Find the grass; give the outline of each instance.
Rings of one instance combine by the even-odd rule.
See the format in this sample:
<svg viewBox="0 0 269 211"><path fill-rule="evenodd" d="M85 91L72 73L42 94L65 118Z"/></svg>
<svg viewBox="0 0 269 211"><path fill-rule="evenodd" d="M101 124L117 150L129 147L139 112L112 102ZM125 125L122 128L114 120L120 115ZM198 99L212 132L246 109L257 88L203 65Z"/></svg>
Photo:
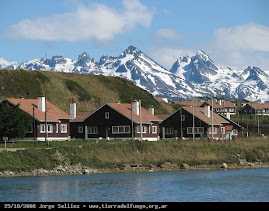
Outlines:
<svg viewBox="0 0 269 211"><path fill-rule="evenodd" d="M232 115L231 118L234 121L240 124L244 129L243 130L245 136L248 131L249 135L250 136L255 137L259 135L264 134L265 136L269 136L269 116L263 115L258 116L260 117L253 115L241 115L243 116ZM259 134L258 131L258 123L259 125Z"/></svg>
<svg viewBox="0 0 269 211"><path fill-rule="evenodd" d="M14 97L35 98L46 93L49 101L64 111L69 113L69 104L72 98L76 101L78 111L94 111L104 104L110 102L115 102L130 103L132 98L133 100L137 100L141 99L143 107L147 108L152 104L155 108L155 112L158 114L166 113L167 114L174 110L173 106L161 104L150 94L146 91L134 85L131 81L118 77L114 77L98 75L87 75L72 73L67 73L44 71L9 70L0 70L0 100L9 97Z"/></svg>
<svg viewBox="0 0 269 211"><path fill-rule="evenodd" d="M97 144L95 140L80 140L61 142L50 142L50 149L47 149L47 145L43 142L39 142L35 145L31 142L21 142L8 144L8 148L12 147L17 148L23 147L28 149L23 151L11 152L0 152L0 171L9 170L19 171L22 170L29 170L39 168L51 169L61 164L64 165L61 160L55 159L55 152L58 151L71 164L80 164L93 168L110 168L119 167L126 163L139 163L145 166L152 164L158 166L167 161L178 165L186 161L190 166L201 165L222 164L223 162L230 163L240 163L236 157L239 155L241 159L246 159L247 162L254 162L258 161L265 162L269 162L269 143L268 139L255 139L243 139L239 140L235 143L221 143L201 142L197 141L193 142L188 140L182 141L173 140L167 141L150 142L144 141L124 141L118 140L112 141L100 140Z"/></svg>

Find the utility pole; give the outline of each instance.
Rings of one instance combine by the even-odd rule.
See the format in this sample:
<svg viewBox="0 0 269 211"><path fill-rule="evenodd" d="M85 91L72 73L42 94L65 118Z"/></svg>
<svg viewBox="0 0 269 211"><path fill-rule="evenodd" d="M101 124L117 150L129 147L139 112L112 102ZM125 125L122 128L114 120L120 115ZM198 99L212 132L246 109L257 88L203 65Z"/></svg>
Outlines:
<svg viewBox="0 0 269 211"><path fill-rule="evenodd" d="M192 110L193 122L193 132L192 130L193 134L193 143L195 139L195 123L194 110L194 99L192 99L192 105L193 103L192 108L193 106Z"/></svg>
<svg viewBox="0 0 269 211"><path fill-rule="evenodd" d="M214 103L213 100L214 95L212 92L212 105L211 118L212 127L211 128L212 132L211 130L211 139L213 143L213 132L214 128L213 123L213 106L214 108L213 103Z"/></svg>
<svg viewBox="0 0 269 211"><path fill-rule="evenodd" d="M143 140L142 131L143 133L142 128L143 130L142 125L142 118L141 105L141 100L139 100L139 109L140 123L140 137L141 141Z"/></svg>
<svg viewBox="0 0 269 211"><path fill-rule="evenodd" d="M131 133L132 137L132 140L134 140L134 130L133 126L134 128L133 119L133 100L131 95L131 131L132 135Z"/></svg>

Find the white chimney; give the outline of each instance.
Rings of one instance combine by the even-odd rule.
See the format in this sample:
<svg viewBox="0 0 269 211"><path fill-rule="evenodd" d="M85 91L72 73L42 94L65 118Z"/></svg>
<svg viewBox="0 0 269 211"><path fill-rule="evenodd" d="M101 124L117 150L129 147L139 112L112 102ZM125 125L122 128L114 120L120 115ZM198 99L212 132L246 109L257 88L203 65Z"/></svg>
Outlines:
<svg viewBox="0 0 269 211"><path fill-rule="evenodd" d="M222 99L219 100L219 105L222 105Z"/></svg>
<svg viewBox="0 0 269 211"><path fill-rule="evenodd" d="M76 118L76 103L72 102L71 104L70 102L70 115L73 119Z"/></svg>
<svg viewBox="0 0 269 211"><path fill-rule="evenodd" d="M154 115L154 108L152 104L149 109L148 109L151 114Z"/></svg>
<svg viewBox="0 0 269 211"><path fill-rule="evenodd" d="M139 102L135 100L132 104L132 110L134 114L139 115L140 114L139 111Z"/></svg>
<svg viewBox="0 0 269 211"><path fill-rule="evenodd" d="M230 119L230 115L231 116L229 112L227 112L226 115L227 118Z"/></svg>
<svg viewBox="0 0 269 211"><path fill-rule="evenodd" d="M204 108L204 114L207 116L205 117L210 117L210 106L209 105L205 105Z"/></svg>
<svg viewBox="0 0 269 211"><path fill-rule="evenodd" d="M46 105L45 107L46 102L46 98L44 96L40 96L39 98L38 96L38 109L42 111L42 112L46 112L45 111L46 107L45 109Z"/></svg>

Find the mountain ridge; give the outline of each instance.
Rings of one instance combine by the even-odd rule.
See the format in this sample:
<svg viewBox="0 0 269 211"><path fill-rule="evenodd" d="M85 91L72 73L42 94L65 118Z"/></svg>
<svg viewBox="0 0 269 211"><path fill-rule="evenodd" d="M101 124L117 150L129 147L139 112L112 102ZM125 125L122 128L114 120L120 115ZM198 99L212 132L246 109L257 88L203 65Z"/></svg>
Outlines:
<svg viewBox="0 0 269 211"><path fill-rule="evenodd" d="M18 64L13 63L9 66L0 63L0 69L16 69L37 70L61 72L99 75L123 77L131 81L136 85L148 91L157 97L166 97L172 99L186 99L197 96L208 96L213 92L219 97L224 96L228 99L233 98L246 99L254 101L258 100L269 101L269 77L266 72L257 67L248 67L243 70L239 70L228 68L220 68L204 51L198 51L196 55L192 56L182 56L175 62L170 70L168 70L159 64L136 47L131 45L126 49L117 57L109 56L101 56L99 61L95 61L85 52L78 56L78 60L74 60L70 58L65 58L61 56L54 56L50 59L40 58Z"/></svg>

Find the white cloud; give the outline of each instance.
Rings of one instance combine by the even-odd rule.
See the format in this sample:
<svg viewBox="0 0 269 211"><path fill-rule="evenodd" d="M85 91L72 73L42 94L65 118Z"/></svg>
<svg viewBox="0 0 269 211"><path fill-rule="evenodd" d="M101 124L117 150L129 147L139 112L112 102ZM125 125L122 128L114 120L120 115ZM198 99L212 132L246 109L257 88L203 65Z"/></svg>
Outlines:
<svg viewBox="0 0 269 211"><path fill-rule="evenodd" d="M181 36L178 32L177 32L171 29L166 28L163 28L159 29L157 32L156 30L154 37L155 35L155 39L160 40L167 39L176 40L182 37Z"/></svg>
<svg viewBox="0 0 269 211"><path fill-rule="evenodd" d="M235 50L257 51L269 51L269 27L267 26L251 23L250 24L242 25L237 26L228 28L219 28L215 30L213 37L213 43L216 47L226 49L232 50L237 49Z"/></svg>
<svg viewBox="0 0 269 211"><path fill-rule="evenodd" d="M147 27L150 26L154 13L154 11L149 9L137 0L131 1L123 0L123 7L120 11L102 4L92 4L88 6L82 5L78 5L75 11L67 13L58 14L48 17L42 17L31 20L27 19L23 20L16 24L11 25L6 31L6 36L11 39L45 40L46 41L81 41L95 39L95 40L104 41L112 40L116 35L122 33L126 30L132 29L139 25Z"/></svg>

